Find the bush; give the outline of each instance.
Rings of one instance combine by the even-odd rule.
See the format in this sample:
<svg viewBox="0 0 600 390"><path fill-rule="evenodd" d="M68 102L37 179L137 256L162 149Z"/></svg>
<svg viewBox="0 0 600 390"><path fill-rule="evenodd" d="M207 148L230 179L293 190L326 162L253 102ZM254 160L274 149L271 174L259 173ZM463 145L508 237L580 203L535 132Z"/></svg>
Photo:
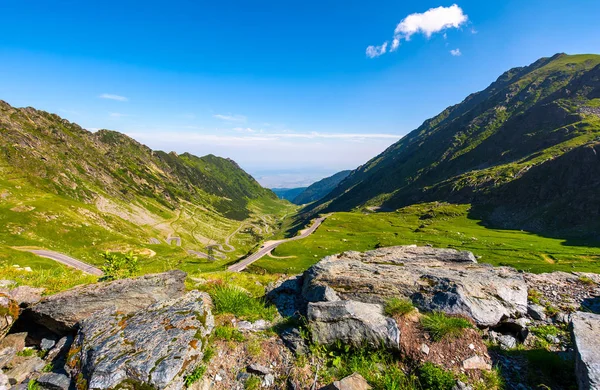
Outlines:
<svg viewBox="0 0 600 390"><path fill-rule="evenodd" d="M246 340L242 333L238 330L232 327L228 326L216 326L213 330L213 338L220 339L228 341L233 341L242 342Z"/></svg>
<svg viewBox="0 0 600 390"><path fill-rule="evenodd" d="M102 280L108 281L117 279L128 278L134 276L139 272L140 268L139 268L137 256L134 256L132 252L130 252L124 255L119 253L112 253L108 251L100 255L105 259L105 263L101 268L104 274Z"/></svg>
<svg viewBox="0 0 600 390"><path fill-rule="evenodd" d="M225 313L229 313L234 315L239 318L254 321L258 319L266 319L272 321L277 312L275 307L266 305L263 299L258 298L254 298L245 291L238 287L233 285L228 285L218 284L210 289L209 293L213 299L214 307L214 312L218 314Z"/></svg>
<svg viewBox="0 0 600 390"><path fill-rule="evenodd" d="M407 314L411 312L415 309L411 301L407 299L403 299L395 297L387 301L385 305L384 311L386 315L390 316L399 315L403 315Z"/></svg>
<svg viewBox="0 0 600 390"><path fill-rule="evenodd" d="M464 329L471 328L473 327L469 321L463 318L449 316L441 312L433 312L423 317L421 321L423 327L430 335L434 341L438 341L445 337L455 337L460 336Z"/></svg>
<svg viewBox="0 0 600 390"><path fill-rule="evenodd" d="M426 362L418 369L420 382L423 390L452 390L456 382L452 373L441 368L429 362Z"/></svg>

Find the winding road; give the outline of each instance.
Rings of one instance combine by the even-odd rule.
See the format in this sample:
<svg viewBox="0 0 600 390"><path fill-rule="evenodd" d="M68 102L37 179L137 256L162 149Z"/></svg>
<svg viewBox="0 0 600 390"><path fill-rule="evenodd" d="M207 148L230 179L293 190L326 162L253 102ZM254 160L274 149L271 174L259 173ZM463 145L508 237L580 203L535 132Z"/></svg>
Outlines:
<svg viewBox="0 0 600 390"><path fill-rule="evenodd" d="M315 232L321 224L329 215L325 215L316 219L310 227L301 231L299 235L288 239L268 241L263 244L258 251L246 258L228 268L229 271L235 272L239 272L245 269L249 265L258 260L282 244L291 241L293 241L305 238Z"/></svg>
<svg viewBox="0 0 600 390"><path fill-rule="evenodd" d="M48 258L52 260L56 261L68 266L82 271L89 274L97 276L102 276L103 272L99 269L90 265L68 256L60 253L48 250L36 249L20 249L22 250L33 253L41 257Z"/></svg>

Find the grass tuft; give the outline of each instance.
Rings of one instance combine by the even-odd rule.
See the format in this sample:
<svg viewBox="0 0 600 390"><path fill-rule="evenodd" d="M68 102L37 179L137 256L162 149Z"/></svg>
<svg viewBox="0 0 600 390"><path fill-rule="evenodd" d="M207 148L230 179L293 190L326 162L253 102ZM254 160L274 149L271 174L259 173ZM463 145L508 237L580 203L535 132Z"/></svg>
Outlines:
<svg viewBox="0 0 600 390"><path fill-rule="evenodd" d="M277 311L274 306L267 306L263 298L255 298L245 291L237 286L224 284L217 284L208 290L213 300L216 314L228 313L232 314L241 319L245 319L249 321L254 321L260 319L265 319L271 321L275 318Z"/></svg>
<svg viewBox="0 0 600 390"><path fill-rule="evenodd" d="M467 320L463 318L449 316L442 312L434 312L424 316L421 320L421 323L423 327L430 335L434 341L438 341L446 337L457 337L461 335L464 329L473 328L473 325Z"/></svg>
<svg viewBox="0 0 600 390"><path fill-rule="evenodd" d="M189 387L194 383L201 379L205 373L207 369L207 367L203 365L199 365L201 366L196 367L191 373L184 378L184 382L186 387Z"/></svg>
<svg viewBox="0 0 600 390"><path fill-rule="evenodd" d="M385 314L389 316L400 315L405 315L415 310L415 308L411 301L407 299L394 297L388 300L385 304L384 310Z"/></svg>

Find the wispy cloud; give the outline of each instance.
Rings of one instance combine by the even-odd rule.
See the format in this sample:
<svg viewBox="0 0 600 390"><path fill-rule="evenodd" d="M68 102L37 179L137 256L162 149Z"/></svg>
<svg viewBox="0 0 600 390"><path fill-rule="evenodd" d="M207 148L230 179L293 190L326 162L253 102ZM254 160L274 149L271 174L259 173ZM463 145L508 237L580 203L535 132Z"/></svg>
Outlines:
<svg viewBox="0 0 600 390"><path fill-rule="evenodd" d="M216 114L212 116L214 117L225 121L232 122L246 122L247 118L246 117L242 115L222 114Z"/></svg>
<svg viewBox="0 0 600 390"><path fill-rule="evenodd" d="M450 28L459 28L467 22L468 17L456 3L448 7L441 6L436 8L432 8L422 13L414 13L407 16L396 26L389 51L392 52L397 50L403 40L408 42L414 34L422 34L429 38L434 34ZM377 57L387 52L388 40L381 45L367 47L367 57L372 58Z"/></svg>
<svg viewBox="0 0 600 390"><path fill-rule="evenodd" d="M450 54L453 56L461 56L462 54L462 53L459 48L454 49L450 50Z"/></svg>
<svg viewBox="0 0 600 390"><path fill-rule="evenodd" d="M169 139L171 141L177 140L180 141L221 141L225 142L234 141L261 142L266 142L281 139L335 139L354 140L377 139L391 139L396 140L402 137L398 134L380 133L331 133L311 132L305 133L287 132L269 133L259 132L250 128L237 127L232 130L238 133L248 133L246 134L209 134L185 132L154 132L150 134L144 134L145 138ZM134 137L142 135L141 133L133 133L127 134Z"/></svg>
<svg viewBox="0 0 600 390"><path fill-rule="evenodd" d="M99 95L99 98L112 100L125 102L129 100L128 98L123 96L113 94L109 94L106 93Z"/></svg>

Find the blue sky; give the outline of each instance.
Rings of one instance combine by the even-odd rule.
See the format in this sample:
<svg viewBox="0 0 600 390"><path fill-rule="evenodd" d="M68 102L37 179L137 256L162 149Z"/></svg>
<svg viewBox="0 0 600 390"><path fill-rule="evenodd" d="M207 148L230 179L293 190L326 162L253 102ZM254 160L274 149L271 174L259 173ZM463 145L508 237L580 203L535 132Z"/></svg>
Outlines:
<svg viewBox="0 0 600 390"><path fill-rule="evenodd" d="M94 1L0 0L0 98L15 106L30 106L56 113L89 129L107 128L124 132L153 148L202 155L210 153L232 158L267 186L292 186L306 183L342 169L354 169L438 112L488 85L504 71L556 53L600 53L600 32L597 17L600 13L600 0L465 1L451 2L429 1L212 1ZM394 38L400 43L394 51Z"/></svg>

